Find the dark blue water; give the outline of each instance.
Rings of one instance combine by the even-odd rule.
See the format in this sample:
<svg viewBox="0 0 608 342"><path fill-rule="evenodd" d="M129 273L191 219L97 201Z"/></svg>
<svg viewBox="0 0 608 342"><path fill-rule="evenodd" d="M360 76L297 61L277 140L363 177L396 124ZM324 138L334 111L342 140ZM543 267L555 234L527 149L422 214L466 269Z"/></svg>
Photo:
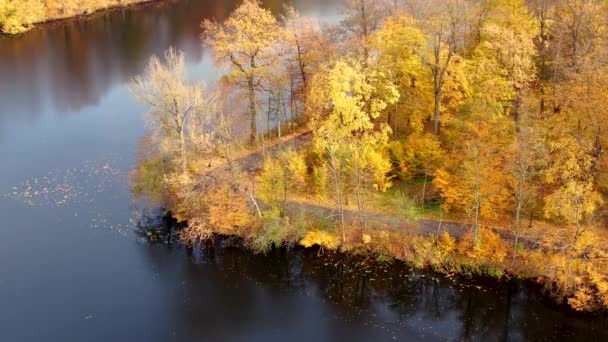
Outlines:
<svg viewBox="0 0 608 342"><path fill-rule="evenodd" d="M144 132L140 108L132 100L124 83L141 72L149 57L175 45L186 52L191 78L211 80L217 76L199 41L201 19L208 17L223 18L236 6L233 1L184 0L153 4L40 27L26 34L0 40L0 305L0 341L275 341L496 340L608 340L605 318L576 316L545 301L537 289L520 284L472 284L445 279L430 273L413 272L403 265L381 266L338 255L317 258L314 252L277 250L267 256L255 256L237 248L226 248L220 242L213 248L192 252L176 245L152 243L137 236L138 227L147 221L130 197L128 175L136 161L135 151ZM336 19L336 3L300 0L294 4L306 14L328 20ZM282 7L281 0L265 3L277 13ZM161 219L151 213L151 223Z"/></svg>

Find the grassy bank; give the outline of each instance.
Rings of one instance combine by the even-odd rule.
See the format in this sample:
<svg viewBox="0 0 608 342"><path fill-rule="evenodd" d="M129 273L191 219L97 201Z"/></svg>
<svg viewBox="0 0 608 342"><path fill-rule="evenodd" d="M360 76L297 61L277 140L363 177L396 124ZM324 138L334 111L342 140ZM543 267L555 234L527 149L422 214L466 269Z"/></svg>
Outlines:
<svg viewBox="0 0 608 342"><path fill-rule="evenodd" d="M63 1L51 0L0 0L0 32L6 34L18 34L29 30L39 23L70 18L83 15L88 15L98 11L119 7L123 7L159 0L67 0Z"/></svg>
<svg viewBox="0 0 608 342"><path fill-rule="evenodd" d="M433 200L423 206L417 199L424 190L429 197L434 196L420 181L396 182L391 190L383 193L370 193L366 198L365 224L361 224L361 215L353 199L343 206L344 222L340 223L338 217L339 207L331 195L315 193L315 175L307 170L301 183L289 187L287 195L278 187L282 182L269 176L268 160L289 149L307 150L310 146L310 135L306 132L297 132L280 139L268 140L263 145L243 147L233 153L234 160L231 166L223 160L191 157L188 165L189 175L178 179L162 175L164 161L153 158L145 159L134 173L134 188L137 193L151 193L165 203L174 217L187 224L180 236L185 243L194 244L220 236L234 236L240 238L245 246L258 253L267 253L275 247L288 246L318 247L320 252L337 251L370 257L382 262L402 261L416 268L433 270L444 274L505 279L519 278L536 281L559 303L565 303L580 311L604 310L605 289L602 285L604 260L603 232L589 229L583 233L574 246L569 246L569 236L575 232L535 220L517 236L517 245L506 221L483 221L477 242L473 242L472 229L467 223L467 216L454 212L444 213Z"/></svg>
<svg viewBox="0 0 608 342"><path fill-rule="evenodd" d="M335 211L335 207L320 210L316 207L312 208L298 204L289 206L289 211L281 215L280 208L262 205L262 217L258 216L253 205L247 209L247 217L240 217L244 226L205 226L203 234L200 228L201 216L192 217L195 226L183 220L184 229L178 232L181 241L189 245L197 245L206 240L228 239L255 253L266 254L277 248L290 248L301 247L314 249L320 254L344 253L371 261L375 264L389 264L402 262L415 269L433 271L450 277L462 277L471 280L492 278L500 281L523 280L538 284L544 294L550 297L559 305L565 305L578 311L603 311L601 304L594 304L593 309L582 310L577 306L579 298L566 275L569 271L572 277L580 277L592 261L582 255L578 257L561 253L559 248L543 251L543 247L529 248L520 245L515 258L512 249L512 241L500 237L494 230L487 228L481 230L480 244L473 246L470 232L457 239L447 228L436 234L429 234L421 231L419 221L391 227L370 225L366 230L353 223L345 227L346 239L342 240L341 228L328 212ZM590 291L600 291L590 284L583 286L581 277L577 285ZM602 292L592 292L586 305L594 302ZM234 218L226 217L224 223L235 222ZM226 210L226 216L237 214ZM171 208L179 211L179 205ZM161 235L149 237L160 239ZM570 270L565 267L570 262ZM562 260L563 264L559 265L558 260Z"/></svg>

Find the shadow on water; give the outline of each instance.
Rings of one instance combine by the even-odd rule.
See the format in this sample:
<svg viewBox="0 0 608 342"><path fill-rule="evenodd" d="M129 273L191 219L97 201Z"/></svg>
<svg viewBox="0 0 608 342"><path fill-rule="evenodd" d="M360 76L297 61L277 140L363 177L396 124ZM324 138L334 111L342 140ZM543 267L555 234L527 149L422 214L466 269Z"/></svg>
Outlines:
<svg viewBox="0 0 608 342"><path fill-rule="evenodd" d="M145 208L140 211L135 226L135 233L138 238L146 241L151 244L171 244L178 240L177 234L184 226L178 222L163 208Z"/></svg>
<svg viewBox="0 0 608 342"><path fill-rule="evenodd" d="M176 239L154 235L176 231L177 223L162 215L163 210L151 210L141 217L138 227L138 235L143 238L142 251L160 274L172 274L165 283L179 298L173 302L176 313L175 323L182 327L183 337L238 339L241 332L269 339L298 331L298 341L304 337L325 340L349 338L353 340L383 340L387 339L430 340L501 341L573 339L578 340L608 340L606 319L581 316L550 304L535 285L519 281L501 282L484 279L475 281L449 278L432 272L415 270L402 263L380 263L368 258L339 253L326 253L318 258L316 250L276 248L266 255L254 254L235 244L233 239L219 238L193 249L182 246ZM176 284L174 276L183 280Z"/></svg>

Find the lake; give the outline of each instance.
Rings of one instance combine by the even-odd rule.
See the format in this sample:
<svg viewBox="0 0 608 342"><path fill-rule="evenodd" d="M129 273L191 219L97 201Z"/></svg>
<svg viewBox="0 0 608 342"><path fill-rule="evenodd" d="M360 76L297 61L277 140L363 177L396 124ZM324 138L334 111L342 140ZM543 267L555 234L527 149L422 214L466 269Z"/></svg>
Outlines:
<svg viewBox="0 0 608 342"><path fill-rule="evenodd" d="M138 161L135 152L144 133L143 108L132 101L125 82L142 72L149 58L173 45L186 53L191 79L213 80L218 74L200 43L200 23L203 18L225 18L236 5L234 1L181 0L158 3L97 14L91 17L43 25L26 34L0 40L0 218L0 341L431 341L608 340L608 325L605 317L580 316L553 304L533 285L519 282L464 281L410 269L402 264L383 265L340 254L317 257L316 252L301 249L273 251L267 256L254 255L220 241L201 250L190 251L176 244L148 241L139 234L148 227L166 224L156 210L142 212L129 191L129 173ZM295 0L295 6L305 14L331 22L339 16L338 2ZM280 13L282 1L265 1L266 6Z"/></svg>

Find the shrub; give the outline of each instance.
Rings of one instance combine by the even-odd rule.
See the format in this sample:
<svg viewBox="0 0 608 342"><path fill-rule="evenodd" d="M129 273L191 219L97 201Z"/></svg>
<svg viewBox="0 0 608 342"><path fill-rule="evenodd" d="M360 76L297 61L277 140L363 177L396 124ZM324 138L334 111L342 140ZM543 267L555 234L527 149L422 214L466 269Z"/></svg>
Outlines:
<svg viewBox="0 0 608 342"><path fill-rule="evenodd" d="M162 165L164 161L158 157L153 159L149 159L141 160L137 168L131 176L132 184L132 189L135 194L158 194L162 193L163 183L163 171Z"/></svg>
<svg viewBox="0 0 608 342"><path fill-rule="evenodd" d="M282 216L280 210L275 207L265 212L261 225L248 242L248 246L256 253L267 253L273 246L277 247L285 245L291 247L300 241L305 234L307 228L309 223L305 216L301 215L296 217L293 221L288 217Z"/></svg>
<svg viewBox="0 0 608 342"><path fill-rule="evenodd" d="M452 237L450 235L446 230L438 239L437 243L440 250L444 255L448 255L455 251L457 247L457 245L456 240Z"/></svg>
<svg viewBox="0 0 608 342"><path fill-rule="evenodd" d="M459 253L479 262L486 262L492 264L498 264L502 263L507 255L509 248L504 240L490 229L480 229L478 238L475 245L473 247L471 232L465 235L458 245Z"/></svg>
<svg viewBox="0 0 608 342"><path fill-rule="evenodd" d="M307 248L317 245L321 248L321 251L328 249L332 250L337 248L339 244L340 238L334 234L319 230L314 230L307 233L304 238L300 242L300 244Z"/></svg>

